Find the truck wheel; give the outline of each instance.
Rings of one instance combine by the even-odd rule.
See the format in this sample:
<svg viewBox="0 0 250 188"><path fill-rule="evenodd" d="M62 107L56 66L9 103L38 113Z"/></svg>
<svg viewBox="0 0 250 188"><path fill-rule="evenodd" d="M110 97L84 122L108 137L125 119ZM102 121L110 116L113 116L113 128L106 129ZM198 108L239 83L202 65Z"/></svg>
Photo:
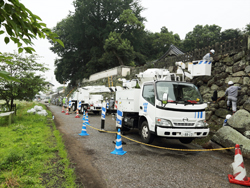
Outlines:
<svg viewBox="0 0 250 188"><path fill-rule="evenodd" d="M192 142L194 138L181 138L179 139L181 143L186 144L188 144Z"/></svg>
<svg viewBox="0 0 250 188"><path fill-rule="evenodd" d="M140 132L142 140L143 140L143 142L148 144L152 143L155 137L155 135L150 133L148 126L148 125L147 121L144 121L141 126Z"/></svg>
<svg viewBox="0 0 250 188"><path fill-rule="evenodd" d="M75 102L72 106L72 110L73 112L77 109L76 108Z"/></svg>
<svg viewBox="0 0 250 188"><path fill-rule="evenodd" d="M82 105L79 113L82 114L84 113L84 107Z"/></svg>

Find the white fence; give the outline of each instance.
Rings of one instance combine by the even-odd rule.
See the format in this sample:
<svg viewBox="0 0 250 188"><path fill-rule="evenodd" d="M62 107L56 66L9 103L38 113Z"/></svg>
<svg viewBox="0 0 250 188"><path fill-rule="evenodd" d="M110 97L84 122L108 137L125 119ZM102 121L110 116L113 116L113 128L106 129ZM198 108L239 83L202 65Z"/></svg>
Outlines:
<svg viewBox="0 0 250 188"><path fill-rule="evenodd" d="M104 71L93 74L90 76L88 81L94 81L100 79L118 75L122 77L126 77L125 76L130 74L130 67L124 67L118 66L120 67L117 67Z"/></svg>

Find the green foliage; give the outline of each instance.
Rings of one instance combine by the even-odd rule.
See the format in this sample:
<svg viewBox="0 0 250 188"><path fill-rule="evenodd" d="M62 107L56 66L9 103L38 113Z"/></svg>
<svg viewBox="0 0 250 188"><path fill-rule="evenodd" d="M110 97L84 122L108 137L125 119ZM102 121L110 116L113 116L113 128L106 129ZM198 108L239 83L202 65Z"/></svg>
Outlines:
<svg viewBox="0 0 250 188"><path fill-rule="evenodd" d="M200 25L196 25L192 31L186 34L185 40L183 42L183 47L185 51L190 51L197 48L198 49L211 45L215 44L216 42L220 41L220 35L221 27L214 24L215 25L206 25L204 26Z"/></svg>
<svg viewBox="0 0 250 188"><path fill-rule="evenodd" d="M0 70L0 77L1 77L6 80L11 81L21 82L19 80L15 78L10 76L10 73L2 70ZM10 56L2 55L1 51L0 53L0 62L5 62L7 64L11 65L12 63L10 60L13 58Z"/></svg>
<svg viewBox="0 0 250 188"><path fill-rule="evenodd" d="M59 39L57 34L53 33L49 28L47 28L45 23L39 22L42 21L40 17L34 14L21 3L17 0L10 0L6 1L0 0L0 35L5 34L4 41L6 45L12 40L17 46L19 54L24 51L31 54L36 51L31 47L33 45L32 40L39 38L43 38L43 39L47 38L54 42L64 46L63 42ZM6 80L18 81L18 80L10 76L10 73L5 71L0 71L0 77ZM2 55L0 51L0 63L1 59L7 62L9 61L8 57ZM25 46L22 45L25 44Z"/></svg>
<svg viewBox="0 0 250 188"><path fill-rule="evenodd" d="M237 38L243 35L243 32L241 30L237 29L229 29L227 30L226 30L222 32L221 33L221 38L220 42L226 41L232 39Z"/></svg>
<svg viewBox="0 0 250 188"><path fill-rule="evenodd" d="M76 0L74 3L75 11L69 14L66 18L59 22L53 30L65 44L65 48L51 41L52 45L51 50L59 56L55 63L56 68L55 70L56 80L62 84L69 81L71 86L76 86L82 78L87 78L92 74L120 65L128 65L133 61L136 66L143 65L147 62L154 61L162 56L169 48L172 43L184 52L191 51L196 48L202 48L230 38L235 37L242 33L237 30L227 30L221 33L221 27L216 25L196 25L193 30L186 34L185 40L181 41L179 35L168 30L166 26L162 27L160 32L154 33L144 30L144 22L147 20L140 15L144 8L140 5L140 1L136 0L128 0L124 1L118 0ZM249 31L248 26L245 32Z"/></svg>
<svg viewBox="0 0 250 188"><path fill-rule="evenodd" d="M135 56L135 52L133 46L131 46L131 42L127 39L123 39L122 36L125 32L129 32L132 36L133 34L133 30L140 30L144 29L144 25L140 22L130 9L129 9L122 11L124 12L120 15L120 19L119 22L123 22L123 24L122 33L117 33L115 30L114 32L110 32L108 39L105 40L104 48L105 52L102 56L102 59L99 61L104 63L109 61L111 59L115 59L111 57L112 55L116 57L119 63L119 65L126 65L130 64L132 60L134 60Z"/></svg>
<svg viewBox="0 0 250 188"><path fill-rule="evenodd" d="M180 38L178 34L174 34L171 30L170 33L166 27L162 27L160 33L155 33L153 37L152 46L152 47L155 51L157 53L156 56L158 58L162 56L169 48L171 44L178 46L179 46L181 42Z"/></svg>
<svg viewBox="0 0 250 188"><path fill-rule="evenodd" d="M45 72L43 71L49 70L43 65L45 64L40 64L36 62L38 56L33 54L25 57L19 54L2 54L8 56L13 58L9 60L11 63L0 62L0 69L4 71L9 72L10 76L15 79L7 80L0 77L1 84L0 87L0 98L6 101L8 106L10 101L12 105L14 100L28 100L26 101L32 100L39 91L44 91L47 83L44 78L39 75L35 75L36 71Z"/></svg>
<svg viewBox="0 0 250 188"><path fill-rule="evenodd" d="M250 35L250 23L248 24L247 24L244 30L244 33Z"/></svg>
<svg viewBox="0 0 250 188"><path fill-rule="evenodd" d="M46 37L50 39L54 42L58 42L59 44L63 46L63 43L57 38L58 36L54 33L48 28L47 28L45 23L39 22L42 21L40 17L34 14L21 3L17 0L10 0L6 1L1 1L0 6L1 13L0 18L0 27L3 26L3 30L0 30L0 34L5 34L4 42L7 44L12 40L17 46L20 53L24 50L28 53L31 53L35 51L32 47L24 47L23 44L30 46L33 45L32 40L37 38L37 36L44 39Z"/></svg>
<svg viewBox="0 0 250 188"><path fill-rule="evenodd" d="M129 40L121 38L121 34L119 34L115 32L111 32L108 39L106 39L105 43L104 48L106 52L104 53L102 61L105 62L105 61L109 61L111 54L115 56L118 60L119 61L119 65L128 65L134 58L134 53L135 53L133 48L131 45ZM105 53L109 54L109 56L108 57ZM107 57L109 58L104 58ZM112 57L111 58L112 60Z"/></svg>
<svg viewBox="0 0 250 188"><path fill-rule="evenodd" d="M50 111L46 111L49 113L48 117L30 114L27 113L27 110L34 107L35 103L20 103L21 110L18 110L17 116L15 116L14 123L9 126L0 126L0 187L72 187L76 187L75 182L74 170L69 168L70 163L67 158L67 154L59 132L56 128L52 120L52 115ZM46 107L42 105L44 109Z"/></svg>
<svg viewBox="0 0 250 188"><path fill-rule="evenodd" d="M72 86L76 85L78 79L88 78L90 74L104 70L119 65L119 61L114 52L103 50L107 38L109 42L108 41L107 47L114 43L109 40L109 36L112 36L111 32L122 34L121 37L117 36L117 38L121 39L120 44L115 46L118 51L123 49L128 50L121 54L117 54L121 60L130 61L131 57L135 56L139 60L145 63L145 59L142 53L141 54L143 44L141 37L143 30L143 23L144 19L140 15L142 8L137 1L131 0L124 1L116 0L90 0L77 0L74 2L75 12L71 14L66 18L57 24L53 31L58 34L60 38L65 44L65 48L63 48L57 44L51 44L54 46L50 49L60 57L55 62L56 68L55 72L56 78L61 84L64 82L71 81ZM133 50L138 53L129 55L129 57L122 57L132 51Z"/></svg>

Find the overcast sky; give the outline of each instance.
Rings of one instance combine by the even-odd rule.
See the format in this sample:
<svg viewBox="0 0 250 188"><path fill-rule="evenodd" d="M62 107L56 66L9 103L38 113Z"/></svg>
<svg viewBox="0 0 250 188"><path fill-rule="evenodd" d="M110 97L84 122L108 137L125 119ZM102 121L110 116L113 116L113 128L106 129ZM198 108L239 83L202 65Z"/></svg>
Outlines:
<svg viewBox="0 0 250 188"><path fill-rule="evenodd" d="M250 0L141 0L141 5L146 9L140 14L148 20L145 24L146 29L152 32L160 32L161 27L165 26L170 31L179 34L180 38L184 39L186 34L191 31L198 24L203 26L207 24L210 25L215 24L222 27L222 31L229 29L234 29L238 28L242 30L246 25L250 23ZM19 0L23 4L35 14L41 17L44 23L46 23L48 28L53 28L59 22L68 15L69 11L74 11L74 8L72 4L73 0ZM52 83L57 87L61 85L55 80L54 73L54 61L57 56L49 50L50 44L47 40L40 40L33 41L35 45L34 47L38 55L43 57L38 61L47 64L50 69L45 75L46 79ZM0 52L8 52L13 53L18 48L12 44L5 45L3 38L5 36L0 36Z"/></svg>

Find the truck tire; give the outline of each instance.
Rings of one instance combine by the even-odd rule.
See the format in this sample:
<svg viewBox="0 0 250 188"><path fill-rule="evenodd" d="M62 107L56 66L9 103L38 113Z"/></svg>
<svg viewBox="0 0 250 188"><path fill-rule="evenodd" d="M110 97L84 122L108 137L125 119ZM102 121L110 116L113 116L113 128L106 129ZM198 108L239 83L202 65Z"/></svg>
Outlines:
<svg viewBox="0 0 250 188"><path fill-rule="evenodd" d="M85 106L81 105L81 108L79 113L82 114L84 113L84 107Z"/></svg>
<svg viewBox="0 0 250 188"><path fill-rule="evenodd" d="M148 144L152 143L155 137L155 135L150 132L147 121L143 121L145 122L142 122L140 130L140 134L143 141L143 142Z"/></svg>
<svg viewBox="0 0 250 188"><path fill-rule="evenodd" d="M192 142L194 138L180 138L179 141L184 144L188 144Z"/></svg>
<svg viewBox="0 0 250 188"><path fill-rule="evenodd" d="M73 113L76 109L76 103L73 103L72 107L72 111Z"/></svg>

